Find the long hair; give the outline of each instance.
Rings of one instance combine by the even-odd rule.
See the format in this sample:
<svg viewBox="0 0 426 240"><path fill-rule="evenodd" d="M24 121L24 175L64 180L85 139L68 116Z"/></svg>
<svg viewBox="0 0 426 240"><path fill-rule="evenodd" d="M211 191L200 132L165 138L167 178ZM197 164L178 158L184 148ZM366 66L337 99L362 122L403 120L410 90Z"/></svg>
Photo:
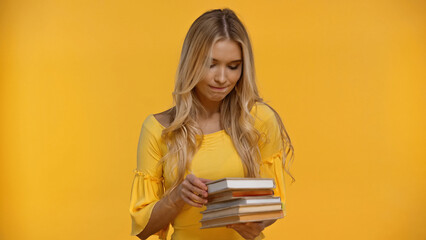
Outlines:
<svg viewBox="0 0 426 240"><path fill-rule="evenodd" d="M204 77L209 66L212 53L212 46L219 40L229 39L238 43L242 53L242 73L233 90L225 97L220 106L221 126L231 138L244 166L245 177L259 177L260 157L258 142L261 136L254 126L254 118L250 113L253 106L258 102L263 102L259 95L255 77L254 61L251 43L247 32L241 21L232 10L226 8L208 11L197 18L191 26L185 38L178 67L173 95L175 106L172 112L171 124L163 130L162 135L169 151L162 159L164 166L169 168L171 176L175 180L169 191L182 182L187 171L189 171L192 158L199 148L203 138L203 133L197 122L197 117L205 111L195 93L195 86ZM293 150L290 139L278 114L274 111L280 124L284 148L289 150L285 152L283 159L284 167L286 158ZM293 176L287 171L293 180Z"/></svg>

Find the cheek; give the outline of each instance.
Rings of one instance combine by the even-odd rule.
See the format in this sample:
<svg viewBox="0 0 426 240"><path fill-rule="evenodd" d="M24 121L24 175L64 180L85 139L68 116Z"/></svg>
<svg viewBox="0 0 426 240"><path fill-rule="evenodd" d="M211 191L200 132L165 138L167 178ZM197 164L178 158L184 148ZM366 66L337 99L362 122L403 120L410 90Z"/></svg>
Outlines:
<svg viewBox="0 0 426 240"><path fill-rule="evenodd" d="M208 71L204 76L200 82L198 82L204 85L205 85L209 84L212 80L213 78L214 80L214 72L210 71Z"/></svg>
<svg viewBox="0 0 426 240"><path fill-rule="evenodd" d="M230 81L234 84L240 79L242 72L240 71L235 71L231 73L230 77Z"/></svg>
<svg viewBox="0 0 426 240"><path fill-rule="evenodd" d="M211 74L207 73L197 84L197 86L201 87L200 88L209 84L210 79L212 79L212 78Z"/></svg>

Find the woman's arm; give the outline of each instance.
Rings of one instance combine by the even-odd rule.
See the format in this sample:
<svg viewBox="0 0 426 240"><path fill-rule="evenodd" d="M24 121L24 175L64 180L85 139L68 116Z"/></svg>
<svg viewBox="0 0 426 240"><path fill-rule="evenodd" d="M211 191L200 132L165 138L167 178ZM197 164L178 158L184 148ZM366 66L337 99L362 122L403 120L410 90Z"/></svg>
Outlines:
<svg viewBox="0 0 426 240"><path fill-rule="evenodd" d="M199 178L189 173L182 183L167 195L165 196L156 203L152 211L151 216L146 226L142 232L137 235L140 239L145 239L167 226L178 214L182 209L182 207L186 204L196 207L202 207L207 201L207 186L204 184L210 180Z"/></svg>

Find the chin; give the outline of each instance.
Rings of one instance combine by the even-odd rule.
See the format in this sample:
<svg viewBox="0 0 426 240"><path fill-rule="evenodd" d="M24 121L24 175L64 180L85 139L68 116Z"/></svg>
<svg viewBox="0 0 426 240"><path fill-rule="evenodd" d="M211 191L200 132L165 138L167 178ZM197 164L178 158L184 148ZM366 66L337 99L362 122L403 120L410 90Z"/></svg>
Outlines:
<svg viewBox="0 0 426 240"><path fill-rule="evenodd" d="M211 102L220 102L224 100L224 98L213 98L209 99Z"/></svg>
<svg viewBox="0 0 426 240"><path fill-rule="evenodd" d="M224 95L226 94L218 96L212 96L208 99L211 101L219 102L220 101L224 100L227 95L228 94Z"/></svg>

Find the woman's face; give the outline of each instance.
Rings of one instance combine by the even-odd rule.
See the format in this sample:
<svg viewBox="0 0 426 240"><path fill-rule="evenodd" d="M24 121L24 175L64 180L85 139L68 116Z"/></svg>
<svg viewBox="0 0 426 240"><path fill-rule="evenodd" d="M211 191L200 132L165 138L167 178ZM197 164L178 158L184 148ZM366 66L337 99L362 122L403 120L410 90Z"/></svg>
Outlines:
<svg viewBox="0 0 426 240"><path fill-rule="evenodd" d="M218 41L213 46L211 64L204 78L196 85L195 90L198 97L203 104L212 104L221 102L232 90L241 76L242 68L242 56L240 47L238 43L232 40L227 39Z"/></svg>

